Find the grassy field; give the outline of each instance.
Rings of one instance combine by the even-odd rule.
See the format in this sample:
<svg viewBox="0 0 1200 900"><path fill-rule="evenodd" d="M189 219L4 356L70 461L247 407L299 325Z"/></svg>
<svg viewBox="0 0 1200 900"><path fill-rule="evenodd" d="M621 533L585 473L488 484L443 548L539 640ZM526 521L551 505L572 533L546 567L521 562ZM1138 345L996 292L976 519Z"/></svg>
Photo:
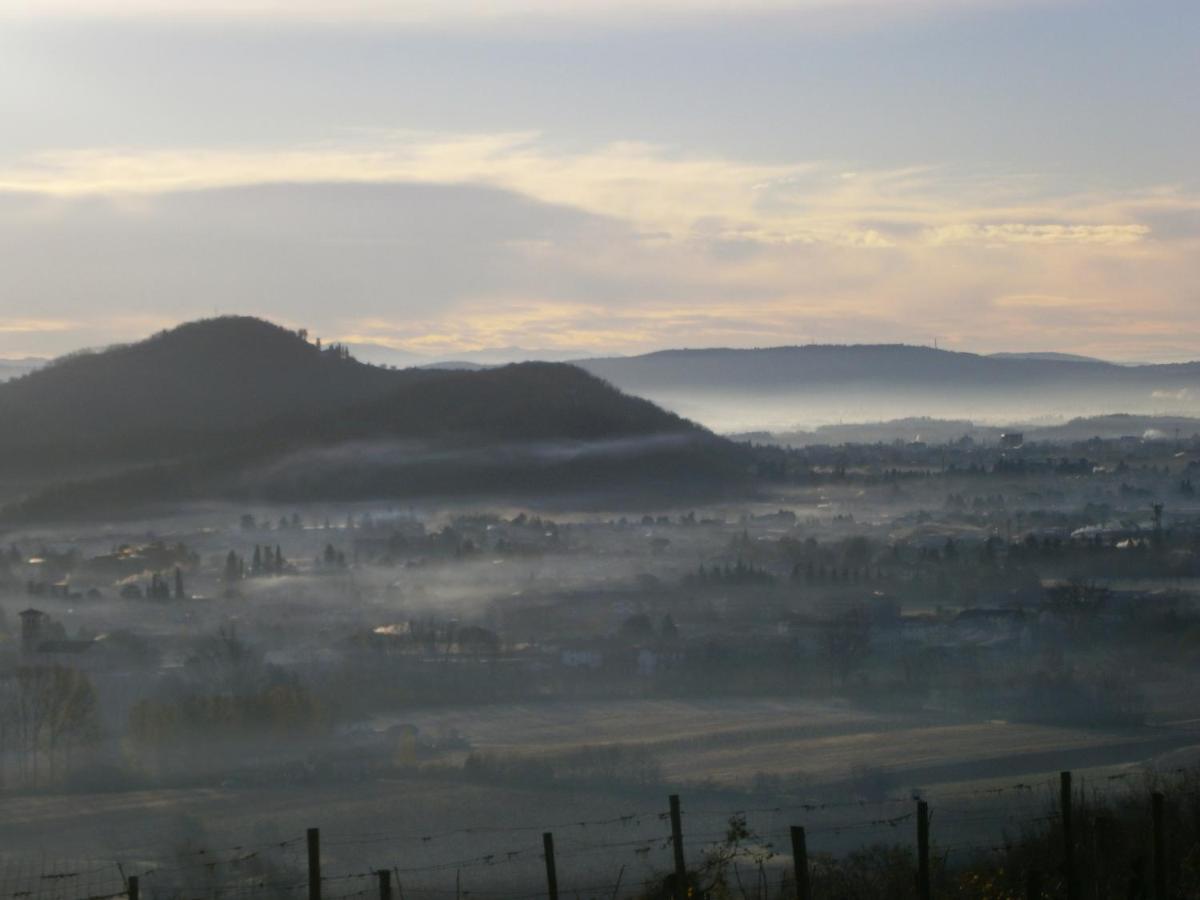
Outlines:
<svg viewBox="0 0 1200 900"><path fill-rule="evenodd" d="M706 783L729 788L748 788L758 774L798 777L816 784L843 781L869 770L885 773L903 788L979 778L1142 761L1200 739L1189 729L1089 729L1000 722L964 722L937 715L888 714L862 710L843 703L796 700L680 701L621 701L501 705L483 708L421 713L407 719L426 733L455 728L479 750L526 755L557 754L590 745L644 745L652 750L670 781L682 785Z"/></svg>
<svg viewBox="0 0 1200 900"><path fill-rule="evenodd" d="M189 890L205 879L244 876L231 862L249 855L269 873L252 876L276 885L304 879L304 828L320 826L331 899L370 894L370 871L394 867L406 890L431 892L537 890L541 884L540 831L555 831L562 883L584 895L611 896L619 875L625 892L670 866L665 794L676 788L684 797L684 826L690 860L719 838L730 813L745 809L748 823L776 853L774 865L786 863L788 825L808 826L812 852L839 852L871 842L910 842L912 790L919 787L936 809L934 841L946 846L993 841L1046 811L1053 801L1057 770L1072 767L1084 783L1110 790L1140 785L1140 765L1158 760L1176 766L1195 761L1197 739L1188 727L1109 732L988 722L968 723L857 710L847 704L764 700L741 702L640 701L533 704L423 712L408 719L427 733L455 727L478 749L517 755L560 754L585 746L646 743L654 749L669 783L653 788L578 789L480 784L425 776L263 788L180 789L75 795L8 796L0 807L0 892L30 892L28 900L64 900L103 895L114 873L161 867L164 847L174 866L146 878L174 878ZM816 804L733 792L749 785L758 773L802 777ZM72 877L46 877L60 872L96 872L100 882L72 889ZM866 772L885 777L873 789L888 794L869 796L860 790Z"/></svg>

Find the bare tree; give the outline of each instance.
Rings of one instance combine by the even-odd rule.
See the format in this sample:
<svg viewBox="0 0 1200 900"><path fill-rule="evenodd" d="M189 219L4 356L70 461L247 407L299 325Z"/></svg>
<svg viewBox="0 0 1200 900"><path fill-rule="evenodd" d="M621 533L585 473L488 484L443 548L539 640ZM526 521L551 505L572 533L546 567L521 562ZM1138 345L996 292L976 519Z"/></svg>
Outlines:
<svg viewBox="0 0 1200 900"><path fill-rule="evenodd" d="M4 756L15 755L20 776L34 786L45 780L53 782L70 769L75 755L80 749L96 745L101 735L96 693L88 676L79 670L57 665L19 667L0 682L0 746Z"/></svg>

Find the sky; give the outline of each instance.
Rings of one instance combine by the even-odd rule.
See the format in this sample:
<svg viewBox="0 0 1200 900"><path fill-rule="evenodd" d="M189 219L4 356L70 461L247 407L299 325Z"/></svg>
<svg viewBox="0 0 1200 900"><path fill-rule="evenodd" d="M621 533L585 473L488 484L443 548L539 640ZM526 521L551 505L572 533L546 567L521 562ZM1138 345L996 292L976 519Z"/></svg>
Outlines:
<svg viewBox="0 0 1200 900"><path fill-rule="evenodd" d="M0 356L50 355L139 338L184 320L232 312L259 315L322 337L442 359L517 347L560 358L683 347L906 342L979 352L1057 350L1131 361L1200 359L1200 4L1187 0L522 0L4 0L0 15Z"/></svg>

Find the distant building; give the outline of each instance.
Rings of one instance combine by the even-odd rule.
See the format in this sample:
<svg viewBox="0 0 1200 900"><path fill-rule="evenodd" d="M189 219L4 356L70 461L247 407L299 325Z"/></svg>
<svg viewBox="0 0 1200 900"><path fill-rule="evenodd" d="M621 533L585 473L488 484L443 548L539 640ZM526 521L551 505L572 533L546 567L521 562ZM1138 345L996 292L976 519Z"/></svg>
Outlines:
<svg viewBox="0 0 1200 900"><path fill-rule="evenodd" d="M1024 443L1024 437L1023 432L1006 432L1000 435L999 444L1002 449L1020 449Z"/></svg>

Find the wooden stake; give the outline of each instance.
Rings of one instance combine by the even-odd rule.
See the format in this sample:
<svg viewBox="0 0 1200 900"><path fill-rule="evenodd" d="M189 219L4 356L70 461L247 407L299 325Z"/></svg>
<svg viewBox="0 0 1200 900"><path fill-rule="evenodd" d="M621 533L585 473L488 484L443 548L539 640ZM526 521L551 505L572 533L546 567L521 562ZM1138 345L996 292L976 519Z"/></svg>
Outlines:
<svg viewBox="0 0 1200 900"><path fill-rule="evenodd" d="M1164 794L1160 792L1153 792L1152 797L1153 841L1154 893L1155 900L1167 900L1167 884L1164 809Z"/></svg>
<svg viewBox="0 0 1200 900"><path fill-rule="evenodd" d="M675 881L673 893L675 900L685 900L687 891L686 886L686 870L684 854L679 796L674 794L669 796L670 816L674 857Z"/></svg>
<svg viewBox="0 0 1200 900"><path fill-rule="evenodd" d="M545 832L543 838L544 856L549 900L558 900L558 890L554 849L553 836L551 832Z"/></svg>
<svg viewBox="0 0 1200 900"><path fill-rule="evenodd" d="M1067 900L1080 900L1076 880L1074 854L1074 840L1072 824L1072 776L1070 771L1062 771L1060 775L1060 807L1063 837L1063 869Z"/></svg>
<svg viewBox="0 0 1200 900"><path fill-rule="evenodd" d="M796 888L796 900L811 900L805 828L799 826L792 826L790 830L794 868L794 873Z"/></svg>
<svg viewBox="0 0 1200 900"><path fill-rule="evenodd" d="M1109 894L1108 884L1111 873L1111 868L1108 863L1110 854L1112 850L1112 827L1108 815L1097 815L1093 823L1093 863L1091 869L1091 873L1094 883L1094 895L1097 900L1105 900Z"/></svg>
<svg viewBox="0 0 1200 900"><path fill-rule="evenodd" d="M319 829L310 827L307 831L308 890L309 900L321 900L320 842L319 835Z"/></svg>
<svg viewBox="0 0 1200 900"><path fill-rule="evenodd" d="M1026 890L1025 892L1026 900L1042 900L1043 896L1040 873L1038 870L1032 868L1027 871L1026 878Z"/></svg>
<svg viewBox="0 0 1200 900"><path fill-rule="evenodd" d="M927 801L918 801L917 814L918 862L917 884L919 900L931 900L931 886L929 856L929 825L928 806Z"/></svg>

